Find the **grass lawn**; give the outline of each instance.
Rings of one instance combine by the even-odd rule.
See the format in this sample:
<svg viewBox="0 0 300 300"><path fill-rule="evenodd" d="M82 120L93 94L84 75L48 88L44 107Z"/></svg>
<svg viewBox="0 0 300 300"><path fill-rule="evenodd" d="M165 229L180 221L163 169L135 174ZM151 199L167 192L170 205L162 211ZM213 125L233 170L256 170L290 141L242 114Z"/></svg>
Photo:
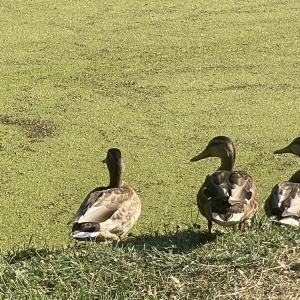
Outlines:
<svg viewBox="0 0 300 300"><path fill-rule="evenodd" d="M299 230L268 227L262 210L264 201L275 183L289 178L299 167L299 159L290 155L273 156L273 151L286 145L299 134L300 3L296 0L214 1L91 1L7 0L0 4L0 156L0 195L1 199L0 238L1 259L0 270L0 298L9 299L64 299L296 299L299 294ZM259 189L261 199L260 210L254 221L252 230L243 235L214 225L214 234L208 237L205 219L197 214L196 194L206 175L220 166L217 158L191 164L189 159L203 149L211 138L218 135L227 135L235 142L237 150L236 169L243 169L252 175ZM136 188L142 200L142 215L127 240L119 244L79 245L69 240L67 223L87 193L94 187L108 183L107 168L100 163L110 147L120 147L126 163L125 180Z"/></svg>

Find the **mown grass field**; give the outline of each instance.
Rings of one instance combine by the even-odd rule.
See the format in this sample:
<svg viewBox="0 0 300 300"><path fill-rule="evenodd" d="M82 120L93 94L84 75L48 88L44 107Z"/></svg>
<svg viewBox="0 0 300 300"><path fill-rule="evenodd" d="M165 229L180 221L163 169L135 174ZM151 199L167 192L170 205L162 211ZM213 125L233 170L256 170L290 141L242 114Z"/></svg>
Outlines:
<svg viewBox="0 0 300 300"><path fill-rule="evenodd" d="M297 0L224 1L87 1L9 0L0 4L0 48L1 52L0 95L0 195L1 199L0 238L1 257L0 274L0 294L3 299L154 299L295 299L299 293L299 230L268 227L262 209L264 201L275 183L289 178L299 167L299 159L290 155L272 155L273 151L286 145L299 134L300 5ZM227 135L235 142L237 150L236 168L248 171L256 181L261 197L260 212L254 221L252 230L242 235L233 230L226 230L214 225L215 233L208 237L204 217L198 217L195 196L204 177L219 166L217 158L190 164L189 159L205 147L208 141L216 135ZM126 241L118 244L77 244L69 241L67 223L87 193L93 188L108 181L107 168L100 163L109 147L120 147L126 163L125 180L137 189L143 204L142 215Z"/></svg>

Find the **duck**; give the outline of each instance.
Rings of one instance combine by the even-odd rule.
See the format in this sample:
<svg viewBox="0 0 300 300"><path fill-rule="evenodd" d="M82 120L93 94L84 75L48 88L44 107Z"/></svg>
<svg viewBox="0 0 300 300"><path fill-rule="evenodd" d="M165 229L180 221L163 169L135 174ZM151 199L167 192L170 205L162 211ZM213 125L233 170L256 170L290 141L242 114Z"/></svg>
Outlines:
<svg viewBox="0 0 300 300"><path fill-rule="evenodd" d="M121 152L118 148L112 148L107 151L107 157L101 162L106 163L109 173L109 183L107 187L103 186L97 187L90 192L88 194L82 203L74 216L68 223L72 228L69 236L74 239L81 241L86 241L86 240L99 242L107 240L113 240L118 241L124 239L127 233L137 221L141 212L141 201L137 193L130 185L123 181L123 175L125 166Z"/></svg>
<svg viewBox="0 0 300 300"><path fill-rule="evenodd" d="M266 200L264 207L265 213L267 217L270 222L279 225L283 225L295 227L299 227L300 207L300 169L292 175L288 181L283 181L275 185L272 189L270 194ZM289 144L285 147L281 149L275 151L274 154L290 153L300 157L300 137L297 137Z"/></svg>
<svg viewBox="0 0 300 300"><path fill-rule="evenodd" d="M251 176L244 171L238 171L234 170L236 155L236 150L234 144L230 138L226 136L217 136L210 140L206 147L202 152L190 159L191 163L197 161L210 157L217 157L221 159L221 165L216 171L206 176L204 183L201 186L197 194L197 204L199 211L207 220L208 231L212 234L212 228L213 222L226 227L238 225L240 233L245 230L245 223L251 222L251 218L257 213L259 197L257 188Z"/></svg>

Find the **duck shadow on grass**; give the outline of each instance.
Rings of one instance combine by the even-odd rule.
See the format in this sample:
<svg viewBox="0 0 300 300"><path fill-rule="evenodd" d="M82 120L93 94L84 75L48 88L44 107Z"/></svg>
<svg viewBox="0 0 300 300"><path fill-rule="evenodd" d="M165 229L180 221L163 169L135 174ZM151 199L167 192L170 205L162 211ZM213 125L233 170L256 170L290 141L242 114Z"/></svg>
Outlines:
<svg viewBox="0 0 300 300"><path fill-rule="evenodd" d="M295 262L297 263L292 263L290 266L290 268L291 270L300 272L300 262Z"/></svg>
<svg viewBox="0 0 300 300"><path fill-rule="evenodd" d="M210 234L206 231L198 229L192 228L180 229L175 231L157 232L150 234L138 235L136 236L130 235L124 240L115 244L120 247L134 246L135 249L141 250L145 249L154 248L161 251L166 251L176 253L182 253L191 251L204 245L205 244L213 242L218 236L224 234L218 231Z"/></svg>
<svg viewBox="0 0 300 300"><path fill-rule="evenodd" d="M163 233L157 231L151 234L136 235L129 234L126 239L117 242L115 241L111 242L111 247L122 248L133 248L140 251L154 249L161 251L176 253L185 253L201 247L205 244L213 242L218 236L224 233L217 231L211 234L204 230L192 227L189 228L173 230L167 230ZM88 242L83 242L71 241L69 245L65 245L65 249L58 250L48 249L47 247L38 249L29 245L23 249L14 249L5 255L3 255L4 260L9 264L23 261L30 260L34 257L46 257L49 255L55 255L61 252L77 249L77 250L84 249L88 249ZM101 247L101 243L97 246Z"/></svg>

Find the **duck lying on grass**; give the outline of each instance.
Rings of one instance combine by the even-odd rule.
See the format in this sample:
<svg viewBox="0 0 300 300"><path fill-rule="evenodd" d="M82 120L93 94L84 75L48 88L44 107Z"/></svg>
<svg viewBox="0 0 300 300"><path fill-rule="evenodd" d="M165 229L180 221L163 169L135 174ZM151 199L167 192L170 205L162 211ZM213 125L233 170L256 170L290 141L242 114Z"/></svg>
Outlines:
<svg viewBox="0 0 300 300"><path fill-rule="evenodd" d="M232 141L227 136L217 136L211 140L203 151L199 154L191 159L191 163L208 157L219 157L221 160L221 165L218 170L207 176L197 195L197 204L200 212L208 221L208 230L211 234L212 221L224 226L232 226L238 224L240 232L244 230L245 225L245 221L250 220L256 212L258 207L258 194L257 189L250 175L243 171L234 171L234 166L236 155L235 147Z"/></svg>
<svg viewBox="0 0 300 300"><path fill-rule="evenodd" d="M79 208L74 217L68 224L73 224L70 236L77 240L94 240L98 242L107 239L117 240L122 239L139 218L141 210L141 202L135 190L122 180L124 169L124 165L120 150L116 148L108 149L106 160L102 161L107 164L111 181L107 187L97 187L89 193Z"/></svg>
<svg viewBox="0 0 300 300"><path fill-rule="evenodd" d="M264 206L266 215L270 221L279 224L294 226L299 226L300 208L300 170L297 170L288 181L284 181L274 186L269 197L267 199ZM274 154L291 153L300 157L300 136L292 141L289 145L281 149L274 152Z"/></svg>

